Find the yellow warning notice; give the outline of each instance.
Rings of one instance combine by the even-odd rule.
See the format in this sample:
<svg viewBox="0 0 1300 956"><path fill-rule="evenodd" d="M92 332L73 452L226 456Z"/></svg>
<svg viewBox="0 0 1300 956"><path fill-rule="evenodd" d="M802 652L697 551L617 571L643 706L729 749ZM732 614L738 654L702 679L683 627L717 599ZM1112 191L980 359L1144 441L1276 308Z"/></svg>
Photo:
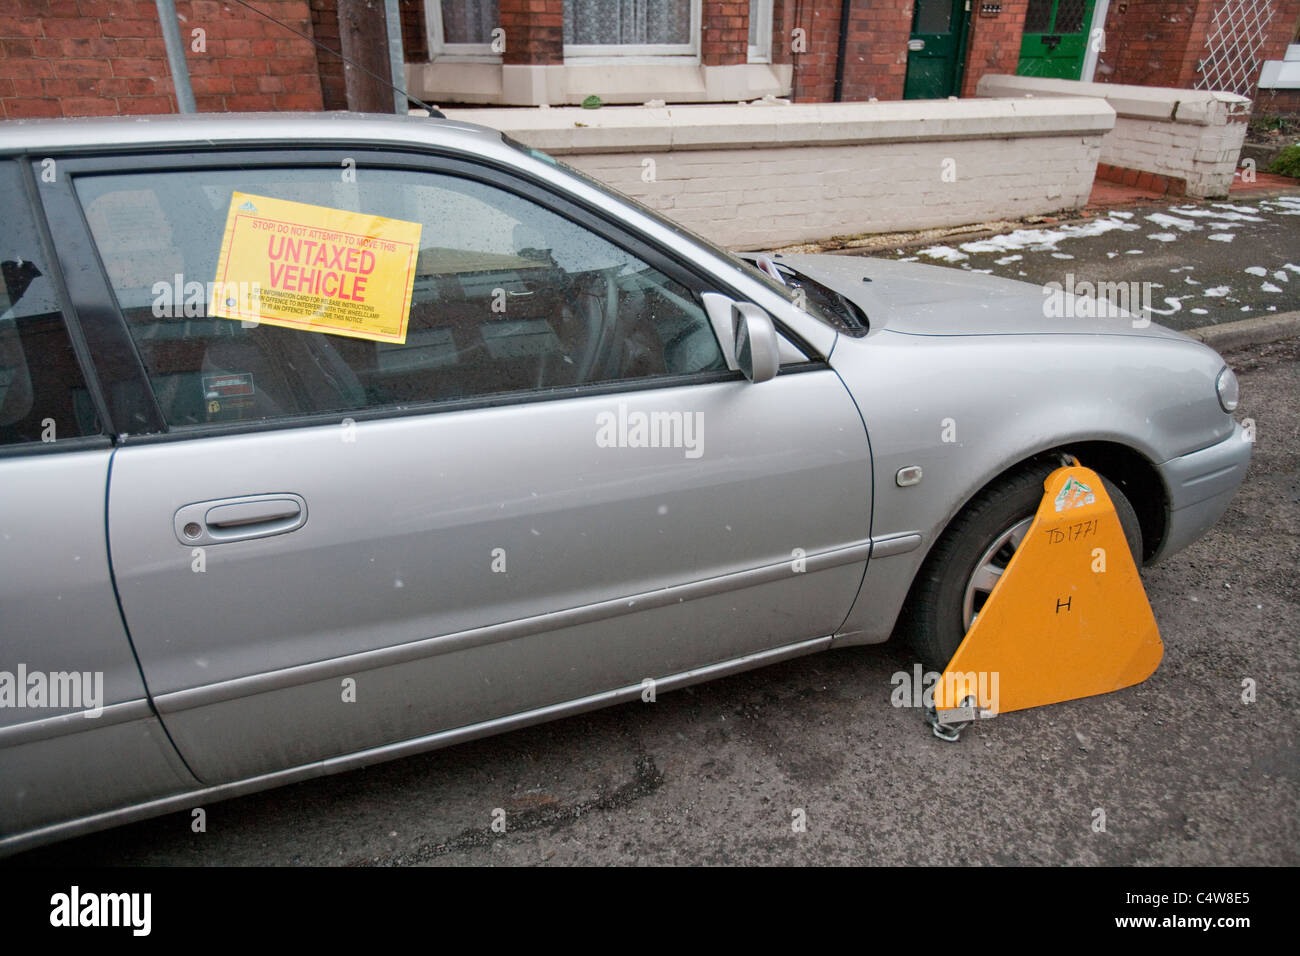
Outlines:
<svg viewBox="0 0 1300 956"><path fill-rule="evenodd" d="M405 343L422 224L237 192L232 195L209 308L211 316L399 344Z"/></svg>

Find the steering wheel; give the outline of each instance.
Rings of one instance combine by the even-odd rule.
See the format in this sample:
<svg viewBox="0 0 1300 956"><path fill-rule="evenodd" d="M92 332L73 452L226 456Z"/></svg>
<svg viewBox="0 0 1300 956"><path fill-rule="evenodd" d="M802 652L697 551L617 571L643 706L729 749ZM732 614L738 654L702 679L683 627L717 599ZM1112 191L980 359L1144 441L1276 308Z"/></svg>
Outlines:
<svg viewBox="0 0 1300 956"><path fill-rule="evenodd" d="M584 384L598 379L606 368L613 353L620 343L618 306L619 288L616 277L618 265L588 273L574 288L578 317L585 327L580 331L584 336L582 351L577 360L577 384Z"/></svg>

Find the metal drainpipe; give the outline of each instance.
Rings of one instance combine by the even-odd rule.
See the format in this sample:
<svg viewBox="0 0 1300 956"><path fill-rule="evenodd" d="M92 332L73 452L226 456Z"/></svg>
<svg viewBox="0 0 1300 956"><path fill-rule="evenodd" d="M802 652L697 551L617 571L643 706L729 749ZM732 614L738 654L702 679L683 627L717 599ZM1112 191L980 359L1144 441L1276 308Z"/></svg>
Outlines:
<svg viewBox="0 0 1300 956"><path fill-rule="evenodd" d="M408 100L405 93L406 81L404 70L404 56L399 5L398 0L384 0L391 78L391 82L394 89L394 102L395 112L400 115L406 115L408 111Z"/></svg>
<svg viewBox="0 0 1300 956"><path fill-rule="evenodd" d="M180 33L174 0L155 0L157 8L178 107L180 113L196 113L196 107L185 56L183 40Z"/></svg>
<svg viewBox="0 0 1300 956"><path fill-rule="evenodd" d="M851 0L842 0L840 20L840 31L838 41L837 61L833 97L833 102L841 102L842 98L847 40L851 8Z"/></svg>

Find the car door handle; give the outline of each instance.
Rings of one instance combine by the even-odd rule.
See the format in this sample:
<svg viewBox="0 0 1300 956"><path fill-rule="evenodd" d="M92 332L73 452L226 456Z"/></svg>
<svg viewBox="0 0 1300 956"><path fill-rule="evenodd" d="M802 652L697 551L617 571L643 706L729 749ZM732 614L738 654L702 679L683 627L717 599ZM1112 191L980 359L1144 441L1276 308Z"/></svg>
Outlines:
<svg viewBox="0 0 1300 956"><path fill-rule="evenodd" d="M275 498L256 501L248 501L220 505L210 508L206 516L207 526L222 529L263 523L280 521L296 517L301 511L301 506L291 498Z"/></svg>
<svg viewBox="0 0 1300 956"><path fill-rule="evenodd" d="M283 534L304 526L307 518L307 504L300 495L279 493L197 502L183 506L174 515L174 531L179 541L188 546L214 544Z"/></svg>

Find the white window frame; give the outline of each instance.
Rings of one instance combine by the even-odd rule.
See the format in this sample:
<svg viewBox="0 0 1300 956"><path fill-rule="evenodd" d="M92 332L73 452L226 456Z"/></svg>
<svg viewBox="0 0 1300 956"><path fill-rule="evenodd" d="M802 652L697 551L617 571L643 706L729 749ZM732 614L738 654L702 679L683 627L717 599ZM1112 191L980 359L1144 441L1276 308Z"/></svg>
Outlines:
<svg viewBox="0 0 1300 956"><path fill-rule="evenodd" d="M774 13L774 0L757 0L759 23L757 36L758 45L748 45L747 62L752 63L770 63L772 59L772 36Z"/></svg>
<svg viewBox="0 0 1300 956"><path fill-rule="evenodd" d="M563 44L563 56L565 60L581 58L608 58L621 61L628 56L651 60L692 58L698 60L701 42L702 0L690 0L690 41L684 44Z"/></svg>
<svg viewBox="0 0 1300 956"><path fill-rule="evenodd" d="M492 52L491 43L449 43L445 41L442 13L442 0L425 0L424 6L430 61L455 61L459 60L502 63L502 54ZM508 34L505 42L510 43Z"/></svg>

